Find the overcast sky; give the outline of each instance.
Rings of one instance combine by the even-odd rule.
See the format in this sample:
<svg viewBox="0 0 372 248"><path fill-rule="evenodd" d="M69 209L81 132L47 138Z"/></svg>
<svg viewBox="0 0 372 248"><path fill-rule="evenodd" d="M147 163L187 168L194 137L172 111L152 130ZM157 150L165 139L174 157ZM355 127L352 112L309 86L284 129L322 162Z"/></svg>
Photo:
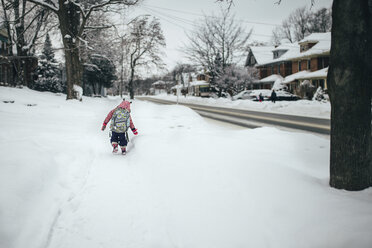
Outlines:
<svg viewBox="0 0 372 248"><path fill-rule="evenodd" d="M131 11L132 18L139 14L149 14L160 19L166 40L167 46L165 50L166 56L164 60L170 70L179 61L185 61L182 52L179 51L183 44L187 42L185 32L189 32L194 28L193 23L205 15L218 14L221 7L227 7L227 4L220 4L213 0L143 0L142 4L135 9L135 11ZM251 37L251 41L255 40L260 41L270 41L271 34L276 25L280 25L282 21L295 9L307 5L310 9L311 0L283 0L280 5L274 4L279 0L234 0L234 4L230 9L236 15L236 19L240 21L247 29L253 28L253 34ZM330 8L332 4L332 0L315 0L315 4L312 8L315 10L324 7Z"/></svg>

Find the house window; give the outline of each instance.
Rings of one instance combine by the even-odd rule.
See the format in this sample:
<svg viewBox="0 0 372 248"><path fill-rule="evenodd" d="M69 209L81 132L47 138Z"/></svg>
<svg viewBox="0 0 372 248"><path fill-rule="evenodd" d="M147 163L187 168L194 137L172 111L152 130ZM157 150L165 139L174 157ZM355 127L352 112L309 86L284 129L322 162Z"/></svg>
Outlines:
<svg viewBox="0 0 372 248"><path fill-rule="evenodd" d="M278 74L280 74L280 63L278 66Z"/></svg>
<svg viewBox="0 0 372 248"><path fill-rule="evenodd" d="M298 61L298 71L301 71L301 61Z"/></svg>
<svg viewBox="0 0 372 248"><path fill-rule="evenodd" d="M276 50L274 53L274 59L278 58L278 52Z"/></svg>
<svg viewBox="0 0 372 248"><path fill-rule="evenodd" d="M254 56L252 56L251 59L251 65L252 65L256 64Z"/></svg>
<svg viewBox="0 0 372 248"><path fill-rule="evenodd" d="M307 62L307 68L309 71L311 67L311 63L309 59Z"/></svg>
<svg viewBox="0 0 372 248"><path fill-rule="evenodd" d="M274 68L275 67L271 66L271 74L274 74Z"/></svg>

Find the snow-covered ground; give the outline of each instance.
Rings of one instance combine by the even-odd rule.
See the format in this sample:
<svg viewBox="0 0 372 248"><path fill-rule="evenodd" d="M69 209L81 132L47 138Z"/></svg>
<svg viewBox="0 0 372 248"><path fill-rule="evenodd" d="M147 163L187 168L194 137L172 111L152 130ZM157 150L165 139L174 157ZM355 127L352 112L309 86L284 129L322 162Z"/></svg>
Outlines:
<svg viewBox="0 0 372 248"><path fill-rule="evenodd" d="M306 133L290 133L273 128L243 129L228 129L207 122L193 111L183 106L158 105L146 102L136 101L132 103L132 118L140 133L131 140L128 154L124 156L111 154L107 131L100 131L103 120L108 112L121 101L116 98L101 99L84 98L83 102L75 101L65 101L65 96L36 92L31 90L0 87L0 247L9 248L96 248L188 247L193 248L278 247L371 247L372 203L372 189L356 192L349 192L333 189L328 186L329 172L329 139Z"/></svg>
<svg viewBox="0 0 372 248"><path fill-rule="evenodd" d="M189 96L185 97L180 95L179 102L184 103L192 103L231 108L235 108L251 110L285 114L329 119L331 110L329 102L312 101L308 100L288 101L278 101L275 103L268 101L258 102L250 100L233 100L225 98L205 98ZM163 94L161 95L152 96L155 98L174 101L177 102L177 96Z"/></svg>

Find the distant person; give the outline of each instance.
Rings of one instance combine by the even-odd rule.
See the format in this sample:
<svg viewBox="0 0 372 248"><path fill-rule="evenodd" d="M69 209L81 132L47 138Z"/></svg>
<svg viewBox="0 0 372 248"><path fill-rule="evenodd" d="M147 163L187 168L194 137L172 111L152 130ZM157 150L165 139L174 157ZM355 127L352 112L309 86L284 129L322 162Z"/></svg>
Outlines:
<svg viewBox="0 0 372 248"><path fill-rule="evenodd" d="M118 146L120 146L123 155L127 154L126 153L126 147L128 143L128 136L127 131L130 127L134 135L138 134L137 130L134 125L130 114L131 110L130 109L130 102L123 99L122 103L119 104L115 109L111 110L105 119L102 126L101 130L104 131L109 121L111 121L110 129L112 133L111 138L111 142L113 149L113 153L118 153Z"/></svg>
<svg viewBox="0 0 372 248"><path fill-rule="evenodd" d="M275 90L272 90L271 96L271 100L274 104L276 101L277 96Z"/></svg>
<svg viewBox="0 0 372 248"><path fill-rule="evenodd" d="M264 99L262 93L260 93L258 99L259 97L259 102L262 102Z"/></svg>

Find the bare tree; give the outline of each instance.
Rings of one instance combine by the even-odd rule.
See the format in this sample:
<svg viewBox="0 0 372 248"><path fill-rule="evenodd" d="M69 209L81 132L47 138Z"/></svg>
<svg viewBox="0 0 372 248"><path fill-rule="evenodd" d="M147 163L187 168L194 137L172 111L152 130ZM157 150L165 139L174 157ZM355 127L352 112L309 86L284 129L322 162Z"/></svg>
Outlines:
<svg viewBox="0 0 372 248"><path fill-rule="evenodd" d="M88 1L76 0L55 0L56 2L45 0L27 0L35 4L43 7L53 12L58 17L59 27L62 36L64 48L66 65L67 87L67 99L76 99L81 98L79 91L81 90L82 82L82 73L83 69L80 56L80 49L81 41L84 41L83 36L89 19L94 12L107 11L109 7L113 5L122 6L132 6L137 4L139 0L92 0Z"/></svg>
<svg viewBox="0 0 372 248"><path fill-rule="evenodd" d="M275 41L276 45L280 44L283 39L287 40L291 43L295 42L295 39L293 33L293 26L289 20L287 19L283 21L281 26L276 27L272 32L273 34L273 38L271 38Z"/></svg>
<svg viewBox="0 0 372 248"><path fill-rule="evenodd" d="M303 7L295 10L283 21L281 26L277 27L273 30L273 35L272 40L276 43L281 40L285 39L292 43L302 40L305 36L311 33L318 32L329 32L331 29L332 20L331 15L331 11L325 8L323 8L315 12L312 12L305 7Z"/></svg>
<svg viewBox="0 0 372 248"><path fill-rule="evenodd" d="M319 32L329 32L331 31L332 21L332 13L331 9L323 8L311 14L309 21L309 31L310 33Z"/></svg>
<svg viewBox="0 0 372 248"><path fill-rule="evenodd" d="M307 8L307 7L304 6L295 10L295 11L291 13L288 19L288 21L292 26L293 30L294 40L298 41L302 40L305 36L309 34L309 27L310 13Z"/></svg>
<svg viewBox="0 0 372 248"><path fill-rule="evenodd" d="M189 43L185 46L184 51L189 60L200 65L208 70L211 76L211 84L219 88L219 92L220 96L223 89L222 85L218 85L223 82L217 79L221 78L226 68L235 63L246 56L248 45L248 40L252 32L251 29L248 33L239 23L238 25L228 10L222 11L221 16L205 16L203 20L200 21L195 30L187 35L188 37Z"/></svg>
<svg viewBox="0 0 372 248"><path fill-rule="evenodd" d="M164 64L161 58L162 52L162 48L165 47L165 39L158 19L154 18L150 20L149 16L141 16L133 21L129 25L129 33L125 40L124 44L125 44L126 53L128 56L130 70L130 74L128 86L130 94L130 98L133 99L134 97L134 79L137 72L138 68L145 68L154 65L161 68L165 65Z"/></svg>

